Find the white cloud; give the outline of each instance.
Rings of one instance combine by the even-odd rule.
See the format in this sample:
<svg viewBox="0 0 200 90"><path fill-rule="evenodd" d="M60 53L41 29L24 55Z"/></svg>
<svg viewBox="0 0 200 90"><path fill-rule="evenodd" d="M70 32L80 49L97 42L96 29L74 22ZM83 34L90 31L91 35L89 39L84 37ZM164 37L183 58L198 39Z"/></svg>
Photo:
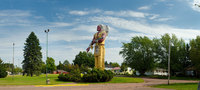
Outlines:
<svg viewBox="0 0 200 90"><path fill-rule="evenodd" d="M122 17L122 18L124 17L133 18L148 19L161 22L162 21L166 21L174 19L170 17L166 17L160 18L160 15L158 14L147 13L134 11L133 10L129 10L113 11L106 11L98 9L93 9L95 10L87 10L81 11L73 10L75 11L70 11L70 13L75 15L79 15L83 16L81 15L97 14L101 16L111 16ZM137 8L141 10L150 9L150 6L144 6L139 8ZM59 19L63 19L64 17L64 16L59 14L58 17ZM80 21L82 20L76 19ZM86 21L88 21L87 19Z"/></svg>
<svg viewBox="0 0 200 90"><path fill-rule="evenodd" d="M140 10L150 10L151 7L149 6L143 6L138 8Z"/></svg>
<svg viewBox="0 0 200 90"><path fill-rule="evenodd" d="M75 11L70 11L69 14L76 15L82 15L80 16L85 15L89 14L89 12L85 11L81 11L73 10Z"/></svg>
<svg viewBox="0 0 200 90"><path fill-rule="evenodd" d="M200 12L200 7L197 5L200 5L200 0L191 0L189 1L188 1L191 8L196 11Z"/></svg>
<svg viewBox="0 0 200 90"><path fill-rule="evenodd" d="M69 23L63 22L52 22L51 24L50 22L50 27L64 27L70 26L74 25Z"/></svg>
<svg viewBox="0 0 200 90"><path fill-rule="evenodd" d="M79 10L75 10L69 11L69 14L76 15L80 15L81 16L91 14L101 13L103 11L99 9L94 9L92 10L82 10L84 11Z"/></svg>
<svg viewBox="0 0 200 90"><path fill-rule="evenodd" d="M156 21L160 21L160 22L172 20L174 18L167 17L169 18L160 18L154 20Z"/></svg>
<svg viewBox="0 0 200 90"><path fill-rule="evenodd" d="M0 13L0 17L4 16L9 17L24 17L31 16L30 11L14 10L1 10Z"/></svg>
<svg viewBox="0 0 200 90"><path fill-rule="evenodd" d="M92 40L93 36L94 35L80 35L77 33L69 32L71 31L67 30L66 31L58 32L50 35L52 36L49 36L49 40L53 41L57 41L62 40L69 42L73 41L86 40Z"/></svg>
<svg viewBox="0 0 200 90"><path fill-rule="evenodd" d="M145 18L148 14L140 12L133 11L129 10L125 11L121 11L117 12L111 11L104 11L105 13L103 14L108 15L120 16L125 17L134 17L141 18Z"/></svg>
<svg viewBox="0 0 200 90"><path fill-rule="evenodd" d="M105 61L110 62L115 62L119 63L119 64L123 62L124 59L123 59L121 55L119 55L119 52L123 49L119 48L106 48L105 51L106 51L105 54Z"/></svg>
<svg viewBox="0 0 200 90"><path fill-rule="evenodd" d="M71 29L71 30L76 31L86 31L92 33L98 32L97 31L96 29L97 25L77 25L77 26Z"/></svg>
<svg viewBox="0 0 200 90"><path fill-rule="evenodd" d="M132 35L133 34L135 33L135 32L146 35L147 37L148 35L153 36L160 37L160 35L162 35L166 33L171 33L175 34L180 38L184 38L182 39L188 40L194 38L198 35L200 35L200 30L190 29L184 29L176 28L166 25L153 24L151 25L145 23L137 22L139 21L128 20L120 18L112 17L93 17L89 19L93 20L92 21L108 23L111 25L116 27L120 29L120 30L124 30L122 29L133 31ZM128 33L123 34L122 32L121 35L126 37ZM128 34L129 36L131 33Z"/></svg>
<svg viewBox="0 0 200 90"><path fill-rule="evenodd" d="M148 19L152 20L157 18L161 15L155 14L154 14Z"/></svg>
<svg viewBox="0 0 200 90"><path fill-rule="evenodd" d="M160 2L165 2L167 0L156 0Z"/></svg>

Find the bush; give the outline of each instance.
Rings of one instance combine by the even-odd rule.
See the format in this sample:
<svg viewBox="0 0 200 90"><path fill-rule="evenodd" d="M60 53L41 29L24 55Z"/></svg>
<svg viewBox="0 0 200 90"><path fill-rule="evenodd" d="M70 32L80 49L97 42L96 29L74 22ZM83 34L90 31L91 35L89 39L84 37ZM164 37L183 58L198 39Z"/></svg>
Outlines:
<svg viewBox="0 0 200 90"><path fill-rule="evenodd" d="M71 81L78 82L82 80L82 81L87 82L106 82L111 80L112 79L114 74L110 71L108 70L101 70L97 69L87 70L89 71L85 72L87 74L84 74L81 78L81 74L79 69L75 69L73 70L68 74L60 74L58 77L59 80L64 81Z"/></svg>
<svg viewBox="0 0 200 90"><path fill-rule="evenodd" d="M112 72L107 70L93 69L94 70L89 70L86 75L85 73L82 78L83 81L86 82L105 82L110 81L113 77L113 73Z"/></svg>
<svg viewBox="0 0 200 90"><path fill-rule="evenodd" d="M0 78L5 78L7 75L6 69L2 67L4 66L0 65Z"/></svg>
<svg viewBox="0 0 200 90"><path fill-rule="evenodd" d="M60 74L58 77L59 80L64 81L72 81L76 82L81 81L81 74L79 69L75 69L73 70L68 74Z"/></svg>

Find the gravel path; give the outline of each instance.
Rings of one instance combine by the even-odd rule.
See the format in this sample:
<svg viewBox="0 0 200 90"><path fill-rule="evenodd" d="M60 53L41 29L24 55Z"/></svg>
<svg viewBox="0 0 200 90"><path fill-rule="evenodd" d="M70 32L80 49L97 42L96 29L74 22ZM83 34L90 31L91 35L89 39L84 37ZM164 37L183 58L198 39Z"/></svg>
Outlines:
<svg viewBox="0 0 200 90"><path fill-rule="evenodd" d="M92 84L80 86L73 86L74 83L69 83L73 85L65 86L52 86L44 87L28 86L0 86L0 90L171 90L169 89L164 89L156 88L148 87L152 85L163 84L167 84L167 80L161 79L155 79L143 78L145 82L143 83L125 83L109 84ZM195 83L199 81L180 80L170 80L170 83ZM66 85L68 84L63 84Z"/></svg>

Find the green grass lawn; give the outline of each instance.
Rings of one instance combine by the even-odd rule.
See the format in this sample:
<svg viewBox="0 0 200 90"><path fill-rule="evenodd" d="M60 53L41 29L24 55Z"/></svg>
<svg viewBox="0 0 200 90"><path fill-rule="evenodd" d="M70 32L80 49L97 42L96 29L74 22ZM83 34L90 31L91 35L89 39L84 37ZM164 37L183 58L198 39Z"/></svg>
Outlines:
<svg viewBox="0 0 200 90"><path fill-rule="evenodd" d="M44 75L30 77L30 76L15 75L13 80L12 81L12 76L8 76L5 78L0 78L0 85L45 85L46 83L46 74L42 74ZM58 78L58 74L48 74L48 78L50 79L50 84L57 84L66 83L70 83L68 82L59 81L57 80Z"/></svg>
<svg viewBox="0 0 200 90"><path fill-rule="evenodd" d="M200 78L192 77L179 77L171 76L170 79L173 80L198 80L199 82ZM168 79L168 77L166 76L162 76L154 75L152 76L141 76L144 77L154 78L161 79Z"/></svg>
<svg viewBox="0 0 200 90"><path fill-rule="evenodd" d="M107 82L79 82L82 84L97 84L110 83L140 83L144 82L144 80L140 78L126 77L113 77L113 78L111 81Z"/></svg>
<svg viewBox="0 0 200 90"><path fill-rule="evenodd" d="M44 73L43 75L30 77L30 76L15 75L13 80L12 81L12 76L8 76L5 78L0 78L0 85L45 85L46 83L46 76ZM111 81L107 82L102 82L105 83L137 83L144 82L144 80L140 78L123 77L114 77ZM48 78L50 79L50 83L51 85L58 84L68 83L72 83L73 82L58 81L58 74L48 74ZM85 84L84 82L80 82L84 84ZM91 83L86 83L88 84L93 84Z"/></svg>
<svg viewBox="0 0 200 90"><path fill-rule="evenodd" d="M126 77L115 77L110 81L105 83L140 83L144 82L144 80L140 78Z"/></svg>
<svg viewBox="0 0 200 90"><path fill-rule="evenodd" d="M197 90L198 86L198 83L175 83L177 84L173 84L167 85L165 84L152 86L152 87L161 88L173 89L178 90Z"/></svg>

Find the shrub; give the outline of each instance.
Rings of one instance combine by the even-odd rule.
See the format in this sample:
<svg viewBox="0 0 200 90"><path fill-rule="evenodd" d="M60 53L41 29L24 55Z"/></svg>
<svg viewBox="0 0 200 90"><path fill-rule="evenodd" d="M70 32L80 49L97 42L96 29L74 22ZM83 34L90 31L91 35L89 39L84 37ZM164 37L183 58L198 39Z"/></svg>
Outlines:
<svg viewBox="0 0 200 90"><path fill-rule="evenodd" d="M6 69L2 67L4 66L0 65L0 78L5 78L7 75Z"/></svg>
<svg viewBox="0 0 200 90"><path fill-rule="evenodd" d="M81 80L81 74L79 69L75 69L73 70L68 74L60 74L58 77L59 80L64 81L72 81L77 82Z"/></svg>
<svg viewBox="0 0 200 90"><path fill-rule="evenodd" d="M82 78L83 81L86 82L105 82L110 81L113 77L113 73L112 72L107 70L93 69L94 70L89 70L86 75L85 73Z"/></svg>
<svg viewBox="0 0 200 90"><path fill-rule="evenodd" d="M84 74L81 78L81 74L79 69L75 69L73 70L68 74L60 74L58 77L59 80L64 81L73 81L78 82L82 80L82 81L87 82L105 82L110 81L113 77L114 74L110 71L108 70L101 70L97 69L87 70L89 71L85 72L87 74Z"/></svg>

